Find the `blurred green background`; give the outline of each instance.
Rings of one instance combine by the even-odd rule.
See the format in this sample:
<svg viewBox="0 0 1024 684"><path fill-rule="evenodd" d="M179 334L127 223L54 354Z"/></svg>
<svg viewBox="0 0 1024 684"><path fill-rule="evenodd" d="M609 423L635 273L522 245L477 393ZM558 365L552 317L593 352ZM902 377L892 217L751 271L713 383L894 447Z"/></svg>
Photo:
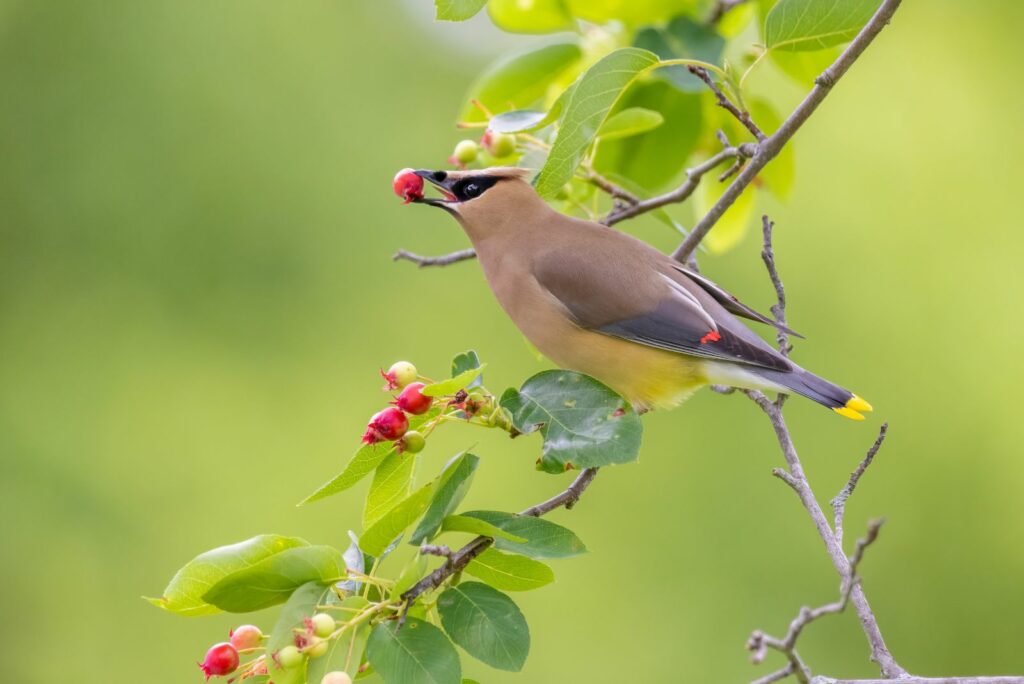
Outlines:
<svg viewBox="0 0 1024 684"><path fill-rule="evenodd" d="M187 619L157 611L138 597L158 594L176 568L201 550L271 530L344 546L346 529L358 527L362 490L299 510L294 504L339 469L354 448L367 416L382 405L377 368L406 357L428 374L442 374L452 354L473 347L489 362L488 385L497 390L542 368L494 302L475 263L426 271L388 259L398 246L433 254L465 245L460 229L441 211L400 205L389 189L392 174L402 166L439 167L460 135L451 125L467 83L499 50L536 41L497 33L483 17L464 25L432 24L429 2L118 0L90 3L5 0L0 7L0 417L4 681L200 682L194 661L236 621L230 617ZM797 184L790 203L770 206L795 327L809 337L795 351L800 363L854 389L877 407L868 423L846 422L805 401L793 400L788 414L809 475L824 503L839 489L884 420L891 421L891 439L848 508L850 541L870 516L889 521L863 568L865 585L894 654L914 673L937 674L1024 672L1024 532L1020 341L1024 324L1014 313L1024 290L1019 212L1022 94L1006 75L1024 59L1021 4L945 2L911 2L796 138ZM469 666L480 681L744 682L768 671L751 667L742 644L754 627L780 633L801 604L832 600L838 580L793 493L768 474L781 461L768 424L748 401L703 392L678 411L648 415L641 463L603 472L580 507L554 518L572 525L593 552L556 565L557 585L518 596L532 627L533 647L523 676ZM429 467L476 440L484 461L467 506L515 510L550 495L568 482L532 470L539 442L466 430L431 441ZM872 674L865 643L852 614L821 622L805 634L802 651L813 667L832 676ZM755 237L735 251L703 261L706 273L763 309L772 301ZM652 220L629 229L666 250L675 240ZM779 109L789 110L801 93L790 85L770 92Z"/></svg>

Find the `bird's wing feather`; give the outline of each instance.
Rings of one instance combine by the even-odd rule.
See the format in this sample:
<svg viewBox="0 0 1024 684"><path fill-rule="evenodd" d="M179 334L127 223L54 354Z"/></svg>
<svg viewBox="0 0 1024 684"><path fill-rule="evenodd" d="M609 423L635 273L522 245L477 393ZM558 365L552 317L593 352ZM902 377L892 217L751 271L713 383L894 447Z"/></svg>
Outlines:
<svg viewBox="0 0 1024 684"><path fill-rule="evenodd" d="M533 272L539 283L563 305L574 321L583 328L653 347L696 356L718 359L778 370L791 370L790 363L769 348L760 347L726 329L734 326L720 325L694 295L672 278L660 272L650 256L625 250L613 251L590 249L586 255L575 249L554 249L534 260Z"/></svg>
<svg viewBox="0 0 1024 684"><path fill-rule="evenodd" d="M803 335L776 321L760 313L743 303L739 299L704 276L680 265L673 268L699 286L731 313L738 316L772 326L788 334L804 339Z"/></svg>

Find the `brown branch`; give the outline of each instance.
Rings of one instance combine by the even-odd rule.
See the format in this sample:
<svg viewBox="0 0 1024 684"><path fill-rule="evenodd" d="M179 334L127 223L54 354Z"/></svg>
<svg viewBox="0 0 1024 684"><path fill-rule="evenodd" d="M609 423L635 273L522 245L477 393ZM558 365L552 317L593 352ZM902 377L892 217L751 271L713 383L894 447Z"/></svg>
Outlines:
<svg viewBox="0 0 1024 684"><path fill-rule="evenodd" d="M911 676L898 679L898 684L1024 684L1024 677L1016 676L975 676L953 677L926 677ZM893 684L893 679L837 679L829 677L815 677L810 684Z"/></svg>
<svg viewBox="0 0 1024 684"><path fill-rule="evenodd" d="M873 461L875 456L881 447L887 435L888 423L884 423L881 427L877 438L857 467L852 473L847 483L831 502L834 512L834 518L833 525L837 541L842 547L844 534L843 527L845 512L845 504L854 491L861 478Z"/></svg>
<svg viewBox="0 0 1024 684"><path fill-rule="evenodd" d="M702 218L671 256L681 262L686 262L710 230L764 167L769 162L776 157L784 146L824 100L837 82L843 76L889 22L902 0L884 0L873 16L835 61L817 78L813 89L775 132L757 145L757 152L706 215Z"/></svg>
<svg viewBox="0 0 1024 684"><path fill-rule="evenodd" d="M403 249L399 249L392 257L393 261L405 260L415 263L420 267L439 266L445 266L475 258L476 254L474 249L470 248L438 256L424 256L413 253Z"/></svg>
<svg viewBox="0 0 1024 684"><path fill-rule="evenodd" d="M716 84L706 69L691 65L686 68L695 76L705 83L715 96L717 101L717 105L723 108L735 117L759 142L764 141L767 137L763 132L753 121L749 112L738 107L732 102Z"/></svg>
<svg viewBox="0 0 1024 684"><path fill-rule="evenodd" d="M474 559L495 542L491 537L479 536L448 556L448 562L444 564L423 578L415 585L403 593L400 597L406 602L402 617L419 596L440 586L450 577L460 572ZM552 498L523 510L519 515L526 516L539 517L559 508L572 509L597 475L598 467L584 468L567 489Z"/></svg>
<svg viewBox="0 0 1024 684"><path fill-rule="evenodd" d="M712 26L718 23L723 17L727 13L736 7L747 2L749 0L716 0L715 4L709 14L705 21L706 25Z"/></svg>
<svg viewBox="0 0 1024 684"><path fill-rule="evenodd" d="M621 200L631 205L639 203L640 199L634 194L609 180L600 174L595 172L591 172L586 176L586 180L611 196L616 199Z"/></svg>
<svg viewBox="0 0 1024 684"><path fill-rule="evenodd" d="M770 310L777 322L783 326L787 326L786 311L786 297L784 285L778 272L774 254L773 235L774 224L767 215L762 215L763 243L761 256L770 277L776 296L777 303L771 306ZM783 356L788 356L792 348L788 335L783 329L776 329L776 337L779 350Z"/></svg>

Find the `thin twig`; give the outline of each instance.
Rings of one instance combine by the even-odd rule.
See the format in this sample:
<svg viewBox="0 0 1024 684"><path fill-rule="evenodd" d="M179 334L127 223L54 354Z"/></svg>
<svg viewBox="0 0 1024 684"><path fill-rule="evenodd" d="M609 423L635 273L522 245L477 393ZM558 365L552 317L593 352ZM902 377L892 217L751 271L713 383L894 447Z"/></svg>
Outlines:
<svg viewBox="0 0 1024 684"><path fill-rule="evenodd" d="M763 132L753 121L749 112L738 107L732 102L716 84L706 69L692 65L687 67L690 72L706 84L716 97L717 104L731 114L759 141L764 141L767 137Z"/></svg>
<svg viewBox="0 0 1024 684"><path fill-rule="evenodd" d="M630 205L634 205L640 202L640 199L634 194L609 180L597 172L592 171L586 176L586 180L608 194L615 199L622 200Z"/></svg>
<svg viewBox="0 0 1024 684"><path fill-rule="evenodd" d="M784 285L778 272L774 254L773 239L774 224L767 215L762 215L763 231L763 244L761 256L767 270L776 294L777 303L772 305L770 309L776 321L783 326L787 326L786 311L786 298ZM792 348L788 335L783 328L777 328L776 337L780 353L784 356L788 356Z"/></svg>
<svg viewBox="0 0 1024 684"><path fill-rule="evenodd" d="M817 78L813 89L774 133L758 144L757 153L737 176L712 208L697 224L672 255L677 260L685 263L710 230L764 167L769 162L776 157L783 147L818 107L836 84L889 22L901 3L901 0L884 0L877 11L830 67Z"/></svg>
<svg viewBox="0 0 1024 684"><path fill-rule="evenodd" d="M438 256L425 256L416 254L400 248L392 257L393 261L405 260L415 263L420 267L439 266L445 266L475 258L476 254L475 249L469 248Z"/></svg>
<svg viewBox="0 0 1024 684"><path fill-rule="evenodd" d="M953 677L927 677L909 676L898 679L898 684L1024 684L1024 677L1016 676L975 676ZM810 684L893 684L893 679L837 679L829 677L820 676L812 679Z"/></svg>
<svg viewBox="0 0 1024 684"><path fill-rule="evenodd" d="M880 428L878 436L867 452L865 456L852 473L847 483L831 502L834 513L833 525L837 541L842 547L844 534L843 527L846 502L854 491L860 479L872 462L885 440L888 429L888 423L883 423Z"/></svg>

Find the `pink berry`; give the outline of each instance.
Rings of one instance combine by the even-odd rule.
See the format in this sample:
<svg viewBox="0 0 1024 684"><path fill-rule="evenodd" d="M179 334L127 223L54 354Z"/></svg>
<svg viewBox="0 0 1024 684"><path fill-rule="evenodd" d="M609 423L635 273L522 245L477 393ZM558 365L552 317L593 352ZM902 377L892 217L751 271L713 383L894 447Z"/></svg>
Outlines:
<svg viewBox="0 0 1024 684"><path fill-rule="evenodd" d="M239 664L239 654L235 647L229 643L220 643L211 647L206 654L204 661L198 664L208 680L211 676L220 675L226 675L235 671Z"/></svg>
<svg viewBox="0 0 1024 684"><path fill-rule="evenodd" d="M389 407L379 412L372 417L363 436L362 441L367 444L372 444L383 441L392 441L400 439L407 432L409 424L407 417L399 408Z"/></svg>
<svg viewBox="0 0 1024 684"><path fill-rule="evenodd" d="M423 382L413 382L405 387L395 401L396 406L409 414L420 415L428 411L432 405L433 399L421 392L425 385Z"/></svg>
<svg viewBox="0 0 1024 684"><path fill-rule="evenodd" d="M381 369L381 374L387 383L383 389L386 391L403 388L410 383L416 380L418 376L418 372L416 368L412 363L405 361L397 361L386 372Z"/></svg>
<svg viewBox="0 0 1024 684"><path fill-rule="evenodd" d="M243 650L255 648L260 645L263 635L260 629L253 625L242 625L233 630L230 634L230 642L237 650Z"/></svg>
<svg viewBox="0 0 1024 684"><path fill-rule="evenodd" d="M415 173L413 169L407 168L398 172L395 176L393 182L393 189L396 195L402 198L407 205L410 201L420 200L423 196L423 191L424 183L422 178Z"/></svg>

